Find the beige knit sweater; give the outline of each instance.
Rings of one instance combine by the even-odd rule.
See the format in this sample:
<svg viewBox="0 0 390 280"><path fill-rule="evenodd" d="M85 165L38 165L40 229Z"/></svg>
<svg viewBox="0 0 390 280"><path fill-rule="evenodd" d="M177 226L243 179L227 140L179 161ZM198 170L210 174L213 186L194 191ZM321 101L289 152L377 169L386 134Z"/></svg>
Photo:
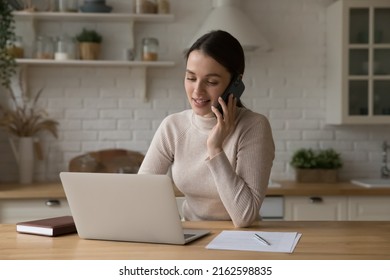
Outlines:
<svg viewBox="0 0 390 280"><path fill-rule="evenodd" d="M223 151L211 159L208 158L206 143L209 132L216 123L216 118L207 118L194 114L192 110L186 110L182 112L173 114L165 118L156 132L151 144L140 169L138 173L166 174L171 169L173 182L186 197L183 207L183 213L185 220L232 220L236 227L246 227L259 217L259 210L265 196L274 157L275 149L270 125L266 117L244 108L238 108L235 129L224 142Z"/></svg>

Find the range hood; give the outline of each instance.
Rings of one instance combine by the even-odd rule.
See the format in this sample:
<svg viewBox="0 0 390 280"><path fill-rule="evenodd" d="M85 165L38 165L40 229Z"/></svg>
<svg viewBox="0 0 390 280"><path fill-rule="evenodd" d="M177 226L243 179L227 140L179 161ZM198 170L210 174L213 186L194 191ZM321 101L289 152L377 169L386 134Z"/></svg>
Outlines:
<svg viewBox="0 0 390 280"><path fill-rule="evenodd" d="M260 33L258 29L250 19L243 12L238 6L238 1L232 0L213 0L213 9L201 27L191 41L189 45L190 46L201 36L213 30L223 30L228 32L238 39L245 50L252 51L256 49L260 49L264 51L268 51L272 48L269 43ZM241 4L244 1L240 1Z"/></svg>

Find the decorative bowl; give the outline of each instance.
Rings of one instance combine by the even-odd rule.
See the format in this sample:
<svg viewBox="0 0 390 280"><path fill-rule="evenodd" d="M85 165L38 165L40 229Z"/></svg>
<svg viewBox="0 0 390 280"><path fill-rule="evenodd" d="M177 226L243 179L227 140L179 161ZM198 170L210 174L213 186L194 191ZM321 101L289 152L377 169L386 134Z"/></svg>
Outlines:
<svg viewBox="0 0 390 280"><path fill-rule="evenodd" d="M83 3L85 4L80 7L80 11L86 13L108 13L112 11L112 7L104 4L90 3Z"/></svg>
<svg viewBox="0 0 390 280"><path fill-rule="evenodd" d="M98 5L102 4L105 5L106 0L84 0L84 3L87 4L100 4Z"/></svg>

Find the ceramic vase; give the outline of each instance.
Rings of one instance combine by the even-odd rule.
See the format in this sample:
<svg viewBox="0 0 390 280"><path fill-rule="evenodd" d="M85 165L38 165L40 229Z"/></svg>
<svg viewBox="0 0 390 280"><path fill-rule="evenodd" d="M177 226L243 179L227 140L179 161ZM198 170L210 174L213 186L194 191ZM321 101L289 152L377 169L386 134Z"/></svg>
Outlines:
<svg viewBox="0 0 390 280"><path fill-rule="evenodd" d="M16 159L18 165L19 177L19 184L29 184L33 182L34 164L34 141L33 137L21 137L16 139L10 139L11 146Z"/></svg>

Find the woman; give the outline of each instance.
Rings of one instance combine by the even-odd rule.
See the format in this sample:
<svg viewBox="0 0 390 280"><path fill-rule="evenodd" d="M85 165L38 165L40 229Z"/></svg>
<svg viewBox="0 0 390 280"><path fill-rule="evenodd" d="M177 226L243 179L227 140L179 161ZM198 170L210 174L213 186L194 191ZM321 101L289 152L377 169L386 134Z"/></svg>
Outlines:
<svg viewBox="0 0 390 280"><path fill-rule="evenodd" d="M139 173L165 174L171 169L173 182L186 197L182 210L185 220L231 220L236 227L246 227L259 217L259 210L266 193L274 155L274 145L271 129L267 118L244 108L240 101L230 95L227 105L220 97L234 76L243 75L245 66L244 52L238 40L225 31L212 31L198 39L185 54L186 61L185 88L188 100L192 109L170 115L163 120L154 137L150 147L140 168ZM222 107L223 115L215 108L219 103Z"/></svg>

